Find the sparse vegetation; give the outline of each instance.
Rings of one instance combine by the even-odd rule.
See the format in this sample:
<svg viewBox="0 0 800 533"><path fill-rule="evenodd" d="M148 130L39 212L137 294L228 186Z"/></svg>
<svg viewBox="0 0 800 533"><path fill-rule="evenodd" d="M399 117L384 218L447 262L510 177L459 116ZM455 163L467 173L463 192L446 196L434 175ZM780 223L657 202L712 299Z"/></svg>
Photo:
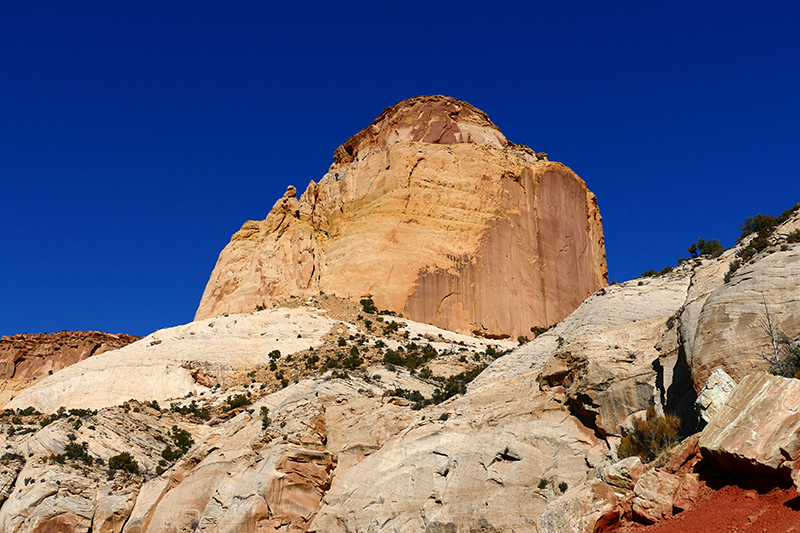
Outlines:
<svg viewBox="0 0 800 533"><path fill-rule="evenodd" d="M83 442L79 444L75 442L70 442L65 446L64 453L65 458L74 461L80 461L90 467L93 463L93 458L88 453L88 442Z"/></svg>
<svg viewBox="0 0 800 533"><path fill-rule="evenodd" d="M200 408L195 400L192 400L190 404L186 406L178 406L178 404L172 404L170 411L186 416L191 415L202 420L208 420L210 417L210 410L207 408Z"/></svg>
<svg viewBox="0 0 800 533"><path fill-rule="evenodd" d="M266 429L271 423L271 420L268 415L269 415L269 409L265 406L261 406L260 410L262 421L262 429Z"/></svg>
<svg viewBox="0 0 800 533"><path fill-rule="evenodd" d="M687 249L693 258L697 258L699 256L709 255L714 258L719 256L723 252L723 247L718 239L712 239L707 241L699 237L696 242L691 244Z"/></svg>
<svg viewBox="0 0 800 533"><path fill-rule="evenodd" d="M545 327L535 326L534 326L530 328L530 332L534 334L534 338L544 333L553 327L553 325Z"/></svg>
<svg viewBox="0 0 800 533"><path fill-rule="evenodd" d="M130 453L126 451L111 457L108 462L109 469L112 471L121 470L134 474L138 473L139 467L137 462Z"/></svg>
<svg viewBox="0 0 800 533"><path fill-rule="evenodd" d="M222 407L224 411L228 411L236 409L250 405L252 403L251 396L250 392L242 394L236 394L225 399L227 405Z"/></svg>
<svg viewBox="0 0 800 533"><path fill-rule="evenodd" d="M729 283L732 278L734 274L742 264L740 260L736 259L729 264L729 268L728 272L724 275L724 283Z"/></svg>
<svg viewBox="0 0 800 533"><path fill-rule="evenodd" d="M663 451L670 448L676 444L681 423L679 418L673 415L660 416L656 415L655 407L651 404L647 409L645 419L633 419L633 430L622 438L616 453L620 459L636 455L645 463L651 462Z"/></svg>
<svg viewBox="0 0 800 533"><path fill-rule="evenodd" d="M368 314L376 314L378 310L374 304L373 300L370 298L360 299L360 303L362 307L364 312Z"/></svg>
<svg viewBox="0 0 800 533"><path fill-rule="evenodd" d="M800 342L787 347L785 355L780 361L771 364L768 369L771 374L786 377L800 379Z"/></svg>

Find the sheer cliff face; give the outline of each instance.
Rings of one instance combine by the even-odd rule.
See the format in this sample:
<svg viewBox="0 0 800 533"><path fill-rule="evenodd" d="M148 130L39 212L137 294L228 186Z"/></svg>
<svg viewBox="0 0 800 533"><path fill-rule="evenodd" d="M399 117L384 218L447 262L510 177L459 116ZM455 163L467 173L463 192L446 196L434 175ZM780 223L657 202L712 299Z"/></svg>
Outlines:
<svg viewBox="0 0 800 533"><path fill-rule="evenodd" d="M531 326L551 325L568 315L584 298L606 284L607 274L601 219L594 196L579 177L562 164L547 161L526 147L510 144L484 113L465 103L449 98L428 96L404 101L385 111L374 123L337 149L334 164L318 184L312 181L299 199L293 186L275 205L265 221L247 221L222 252L203 295L196 320L231 312L246 312L288 296L305 297L321 293L357 298L371 296L379 308L393 310L410 318L457 331L512 336L529 332Z"/></svg>

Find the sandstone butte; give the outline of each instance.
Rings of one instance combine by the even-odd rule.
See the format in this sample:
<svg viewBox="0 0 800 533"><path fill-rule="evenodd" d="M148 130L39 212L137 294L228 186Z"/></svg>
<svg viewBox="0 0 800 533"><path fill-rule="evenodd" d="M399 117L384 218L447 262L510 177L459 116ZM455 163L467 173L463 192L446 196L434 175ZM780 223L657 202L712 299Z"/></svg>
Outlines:
<svg viewBox="0 0 800 533"><path fill-rule="evenodd" d="M405 100L385 110L373 123L337 148L330 169L317 184L312 180L301 197L291 185L263 221L247 221L221 253L204 292L195 319L245 312L291 296L305 298L326 293L356 299L371 297L378 308L394 311L408 318L458 332L492 336L528 334L532 326L548 326L565 318L588 296L607 284L607 269L601 218L595 196L572 170L523 145L509 142L484 112L467 103L446 96L423 96Z"/></svg>

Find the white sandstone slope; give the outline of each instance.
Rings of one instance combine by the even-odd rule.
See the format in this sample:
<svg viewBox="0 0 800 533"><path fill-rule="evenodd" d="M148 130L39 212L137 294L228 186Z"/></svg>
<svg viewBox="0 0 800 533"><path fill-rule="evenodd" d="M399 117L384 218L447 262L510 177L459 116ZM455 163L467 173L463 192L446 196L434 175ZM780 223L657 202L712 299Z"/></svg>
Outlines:
<svg viewBox="0 0 800 533"><path fill-rule="evenodd" d="M281 308L252 313L213 318L158 331L126 347L86 359L47 378L20 393L6 407L11 409L32 406L43 412L52 413L60 407L75 408L100 408L120 404L129 399L161 401L185 397L188 393L197 394L208 389L202 383L203 374L224 385L225 379L270 363L269 353L275 349L286 355L321 345L323 338L335 324L322 311L306 307L293 309Z"/></svg>

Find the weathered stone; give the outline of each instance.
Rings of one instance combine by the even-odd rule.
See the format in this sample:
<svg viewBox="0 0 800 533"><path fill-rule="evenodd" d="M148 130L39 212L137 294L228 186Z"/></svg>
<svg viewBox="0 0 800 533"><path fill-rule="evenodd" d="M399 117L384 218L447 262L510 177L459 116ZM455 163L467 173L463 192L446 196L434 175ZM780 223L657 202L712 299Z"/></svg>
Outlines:
<svg viewBox="0 0 800 533"><path fill-rule="evenodd" d="M617 506L618 500L611 486L603 482L595 480L567 490L565 494L548 504L538 520L539 533L591 533L604 530L618 521L621 515L620 510Z"/></svg>
<svg viewBox="0 0 800 533"><path fill-rule="evenodd" d="M639 478L646 470L638 456L632 456L621 460L604 468L601 477L612 489L619 498L623 498L628 492L632 490Z"/></svg>
<svg viewBox="0 0 800 533"><path fill-rule="evenodd" d="M0 406L4 405L23 390L42 378L89 357L126 346L140 338L132 335L102 333L94 331L65 331L49 334L22 334L0 337Z"/></svg>
<svg viewBox="0 0 800 533"><path fill-rule="evenodd" d="M726 402L712 419L700 435L699 445L704 457L708 457L720 466L734 473L759 475L768 474L788 480L795 461L800 460L800 415L797 408L800 403L800 381L762 373L754 373L743 378L733 391Z"/></svg>
<svg viewBox="0 0 800 533"><path fill-rule="evenodd" d="M425 97L401 102L337 150L337 161L319 183L311 183L298 201L291 187L263 222L247 222L221 253L198 308L196 319L254 310L257 306L293 295L304 297L322 293L357 298L371 296L378 308L395 310L412 319L456 331L513 336L527 334L532 325L546 326L565 318L587 296L608 283L600 214L593 194L587 190L585 183L564 165L540 160L528 149L511 145L480 110L446 97Z"/></svg>
<svg viewBox="0 0 800 533"><path fill-rule="evenodd" d="M700 417L705 423L709 422L725 403L736 385L736 383L723 369L716 369L711 374L696 400L696 406Z"/></svg>
<svg viewBox="0 0 800 533"><path fill-rule="evenodd" d="M673 499L673 512L680 512L689 510L696 505L700 493L701 483L699 473L687 472L683 477Z"/></svg>
<svg viewBox="0 0 800 533"><path fill-rule="evenodd" d="M607 447L548 394L529 394L535 376L528 374L501 382L495 389L479 389L440 407L452 413L446 421L430 420L413 425L388 441L384 446L341 475L337 475L320 511L308 531L331 532L362 530L387 531L450 527L457 531L492 527L496 530L535 531L535 521L549 500L559 495L558 484L577 485L586 479L590 470L586 460L599 448L608 454ZM545 480L547 488L539 488L540 480Z"/></svg>
<svg viewBox="0 0 800 533"><path fill-rule="evenodd" d="M765 369L770 361L774 359L770 336L762 328L769 314L776 335L784 334L790 339L800 338L800 286L797 282L800 277L800 244L792 244L785 250L778 250L738 269L729 283L722 285L709 295L703 306L698 323L690 361L695 390L700 391L715 368L722 368L735 380L741 380L746 374Z"/></svg>
<svg viewBox="0 0 800 533"><path fill-rule="evenodd" d="M209 374L224 384L226 376L246 372L270 362L269 353L276 348L286 355L320 345L323 337L333 327L334 321L324 316L324 312L307 308L287 309L283 308L242 315L221 317L160 330L128 346L86 359L46 378L19 394L7 407L12 408L34 407L43 412L53 412L62 406L69 408L98 408L120 404L129 399L161 401L185 397L189 392L195 395L209 389L203 383L202 374Z"/></svg>
<svg viewBox="0 0 800 533"><path fill-rule="evenodd" d="M653 523L663 518L672 516L673 510L674 495L680 484L680 479L674 475L654 469L650 469L641 476L634 487L635 498L631 501L634 518L645 523Z"/></svg>

